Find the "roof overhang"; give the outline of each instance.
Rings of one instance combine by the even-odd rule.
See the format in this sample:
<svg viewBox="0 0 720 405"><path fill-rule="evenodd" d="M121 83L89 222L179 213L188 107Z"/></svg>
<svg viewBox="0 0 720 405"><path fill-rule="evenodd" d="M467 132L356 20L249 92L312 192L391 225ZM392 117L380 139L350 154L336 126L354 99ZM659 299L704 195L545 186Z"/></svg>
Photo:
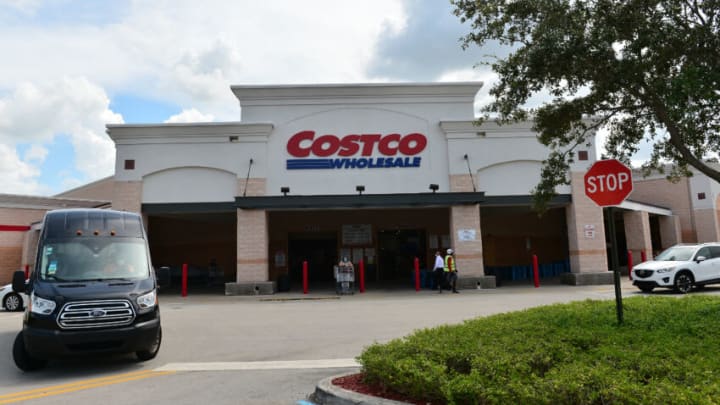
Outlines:
<svg viewBox="0 0 720 405"><path fill-rule="evenodd" d="M335 195L306 195L236 197L235 206L240 209L267 209L271 210L345 208L379 208L402 207L420 207L463 205L481 204L484 199L484 192L467 192L445 193L435 192L437 193L379 194Z"/></svg>
<svg viewBox="0 0 720 405"><path fill-rule="evenodd" d="M665 216L672 216L673 214L672 210L668 208L662 207L634 201L629 200L625 200L618 206L619 208L634 211L644 211L653 214Z"/></svg>

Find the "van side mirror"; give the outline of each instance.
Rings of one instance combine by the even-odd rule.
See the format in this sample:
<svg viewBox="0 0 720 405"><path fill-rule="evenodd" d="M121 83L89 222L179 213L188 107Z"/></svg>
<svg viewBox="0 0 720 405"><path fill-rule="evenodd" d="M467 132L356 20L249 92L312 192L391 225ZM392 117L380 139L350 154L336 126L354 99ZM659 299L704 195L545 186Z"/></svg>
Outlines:
<svg viewBox="0 0 720 405"><path fill-rule="evenodd" d="M165 287L170 287L171 283L171 274L170 267L166 266L163 266L155 270L156 279L157 285L158 283L158 288Z"/></svg>
<svg viewBox="0 0 720 405"><path fill-rule="evenodd" d="M24 271L17 271L13 273L12 283L12 287L13 291L21 293L27 290L26 282L25 273Z"/></svg>
<svg viewBox="0 0 720 405"><path fill-rule="evenodd" d="M699 263L706 260L706 257L704 256L699 256L697 257L696 258L696 262Z"/></svg>

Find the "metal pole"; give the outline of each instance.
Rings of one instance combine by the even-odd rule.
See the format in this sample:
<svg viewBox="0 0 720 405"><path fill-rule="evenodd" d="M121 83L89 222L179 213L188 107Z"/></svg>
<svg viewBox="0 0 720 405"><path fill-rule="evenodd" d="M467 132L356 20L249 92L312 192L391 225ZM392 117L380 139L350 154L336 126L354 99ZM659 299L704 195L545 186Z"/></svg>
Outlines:
<svg viewBox="0 0 720 405"><path fill-rule="evenodd" d="M616 232L615 228L614 207L609 207L608 211L609 219L609 231L611 235L611 266L613 270L617 314L618 324L623 324L623 311L619 269L618 251Z"/></svg>

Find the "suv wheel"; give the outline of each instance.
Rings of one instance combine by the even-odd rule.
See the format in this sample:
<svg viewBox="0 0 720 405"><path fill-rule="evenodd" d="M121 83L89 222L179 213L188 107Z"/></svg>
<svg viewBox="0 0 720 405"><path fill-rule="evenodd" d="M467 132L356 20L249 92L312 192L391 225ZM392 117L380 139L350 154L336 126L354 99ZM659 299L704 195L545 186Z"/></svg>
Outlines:
<svg viewBox="0 0 720 405"><path fill-rule="evenodd" d="M688 271L683 271L676 275L674 282L674 287L676 291L682 294L685 294L691 291L694 282L692 276Z"/></svg>

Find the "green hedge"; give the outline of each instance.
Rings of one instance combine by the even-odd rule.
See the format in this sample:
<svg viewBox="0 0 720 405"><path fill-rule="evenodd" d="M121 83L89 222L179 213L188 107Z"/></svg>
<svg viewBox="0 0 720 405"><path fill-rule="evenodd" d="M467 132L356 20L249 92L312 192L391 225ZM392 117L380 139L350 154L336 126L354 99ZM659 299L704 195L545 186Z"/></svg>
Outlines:
<svg viewBox="0 0 720 405"><path fill-rule="evenodd" d="M368 347L358 358L368 382L376 383L418 399L447 404L644 404L654 403L695 404L720 403L720 298L708 296L636 297L624 300L624 324L618 326L614 301L586 301L542 307L467 321L462 324L419 330L407 337Z"/></svg>

